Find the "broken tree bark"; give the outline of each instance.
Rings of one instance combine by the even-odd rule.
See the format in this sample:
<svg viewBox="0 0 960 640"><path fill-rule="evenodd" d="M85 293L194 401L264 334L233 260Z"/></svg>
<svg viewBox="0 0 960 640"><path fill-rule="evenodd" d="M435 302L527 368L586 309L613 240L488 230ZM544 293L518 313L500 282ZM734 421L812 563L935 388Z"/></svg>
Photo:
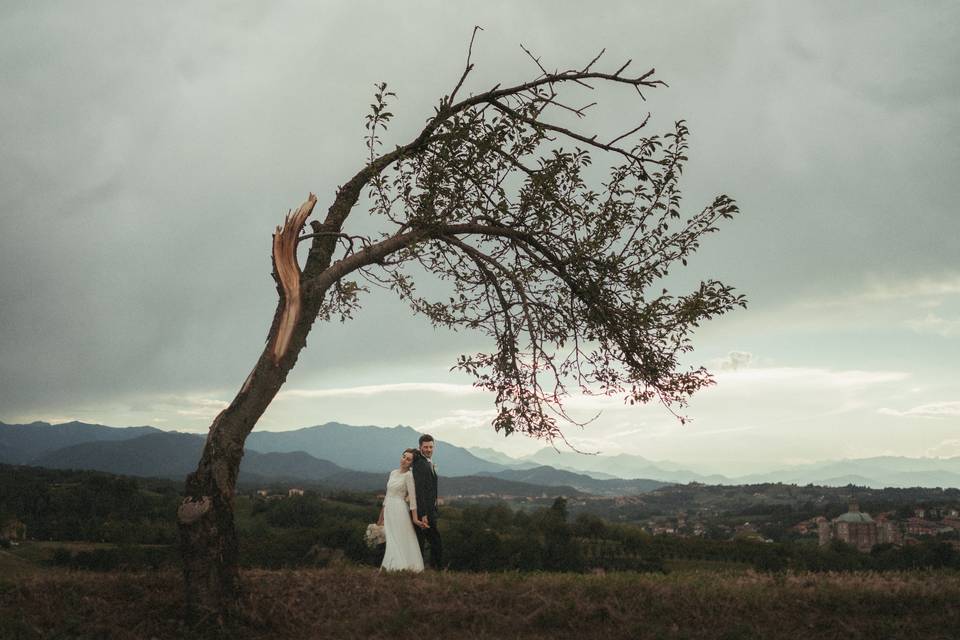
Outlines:
<svg viewBox="0 0 960 640"><path fill-rule="evenodd" d="M177 513L188 610L192 613L216 614L221 623L235 608L238 596L238 546L233 507L236 482L246 437L280 389L306 342L306 336L322 302L323 290L306 297L301 288L301 272L295 255L299 234L316 203L316 197L311 193L307 200L277 228L273 238L273 274L277 284L279 300L264 350L233 401L213 421L196 471L187 477L184 498ZM332 244L325 257L328 265L332 254ZM314 255L321 259L323 251Z"/></svg>

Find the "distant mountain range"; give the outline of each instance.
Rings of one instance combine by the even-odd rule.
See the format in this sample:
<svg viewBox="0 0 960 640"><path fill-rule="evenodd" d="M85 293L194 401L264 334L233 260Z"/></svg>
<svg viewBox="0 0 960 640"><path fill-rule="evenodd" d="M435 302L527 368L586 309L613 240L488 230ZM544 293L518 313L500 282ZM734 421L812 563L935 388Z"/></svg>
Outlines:
<svg viewBox="0 0 960 640"><path fill-rule="evenodd" d="M56 449L30 460L18 461L0 459L2 461L51 468L96 470L122 475L182 479L196 468L205 438L196 434L159 431L123 440L105 440L85 442ZM318 481L348 470L328 461L318 459L303 452L294 452L286 454L268 453L246 450L241 463L239 478L240 482L254 482L266 480L297 480Z"/></svg>
<svg viewBox="0 0 960 640"><path fill-rule="evenodd" d="M567 485L581 492L596 495L606 496L629 495L648 492L670 484L661 481L645 479L597 479L585 474L580 474L548 466L539 466L528 469L512 469L489 475L493 477L538 485L544 485L553 487Z"/></svg>
<svg viewBox="0 0 960 640"><path fill-rule="evenodd" d="M733 477L716 474L700 474L668 461L654 461L636 455L594 456L545 448L529 456L517 459L492 449L468 449L438 440L436 458L444 492L462 494L461 488L470 488L469 493L507 493L520 496L562 492L579 492L597 495L623 495L651 491L665 484L694 482L728 485L771 483L834 486L853 484L874 488L895 487L960 487L960 457L948 458L873 457L790 466L770 472ZM352 426L336 423L280 432L254 431L248 436L239 482L300 481L361 490L381 490L387 471L397 467L402 450L416 445L420 433L409 427ZM44 422L15 425L0 423L0 463L97 470L129 475L182 478L195 468L205 436L161 430L150 426L120 428L75 422L52 425Z"/></svg>
<svg viewBox="0 0 960 640"><path fill-rule="evenodd" d="M540 465L536 464L538 463L526 461L516 459L506 454L491 448L470 447L466 449L472 454L481 459L508 467L513 468L532 468Z"/></svg>
<svg viewBox="0 0 960 640"><path fill-rule="evenodd" d="M282 481L315 484L329 488L362 491L384 490L387 472L397 466L403 449L416 444L419 433L409 428L351 427L331 422L327 425L287 432L263 432L248 440L238 478L240 484L268 484ZM117 428L76 422L56 425L38 422L27 425L0 424L0 463L29 465L50 468L96 470L122 475L182 479L196 467L205 439L203 435L165 431L149 427ZM582 492L572 485L588 487L593 480L588 476L562 472L554 478L543 472L540 483L497 475L509 469L476 457L455 445L437 442L438 469L442 477L441 494L447 496L493 494L519 496L578 495ZM343 464L357 465L360 469L346 467L314 456L296 446L315 451L328 451ZM251 439L263 448L276 450L259 451L251 445ZM470 471L482 471L484 475L471 475ZM447 475L448 468L458 475Z"/></svg>
<svg viewBox="0 0 960 640"><path fill-rule="evenodd" d="M917 458L889 456L825 461L809 464L788 466L768 472L736 476L713 474L706 475L687 470L678 464L667 461L652 461L640 456L621 454L616 456L586 455L569 452L559 452L551 448L544 448L529 456L515 459L518 464L527 465L537 463L590 475L601 473L612 474L624 478L649 478L671 483L684 484L691 482L722 485L738 485L768 483L829 486L844 486L850 484L879 489L887 487L925 487L960 488L960 456L951 458Z"/></svg>
<svg viewBox="0 0 960 640"><path fill-rule="evenodd" d="M145 434L162 432L161 430L148 426L117 428L73 421L66 423L52 425L46 422L35 422L28 424L7 424L0 421L0 463L23 464L38 457L64 447L89 442L128 440Z"/></svg>
<svg viewBox="0 0 960 640"><path fill-rule="evenodd" d="M651 478L665 482L678 483L701 482L707 484L735 484L730 478L718 474L705 475L684 469L675 463L664 461L652 461L637 455L620 454L615 456L587 455L571 452L561 452L547 446L531 455L519 459L518 462L552 466L591 475L608 478L614 477L626 479L633 478Z"/></svg>
<svg viewBox="0 0 960 640"><path fill-rule="evenodd" d="M386 472L397 467L402 453L406 448L416 448L421 433L407 426L388 428L373 426L351 426L333 422L327 424L288 431L252 431L246 440L246 448L262 452L285 452L302 451L319 458L330 460L343 467L360 471ZM495 472L505 470L504 466L476 456L467 450L449 443L437 441L436 462L441 473L446 476L459 476L472 475L483 472Z"/></svg>
<svg viewBox="0 0 960 640"><path fill-rule="evenodd" d="M801 485L809 484L835 486L854 484L875 488L894 487L927 487L960 488L960 456L949 458L914 458L890 456L828 461L793 466L767 473L747 475L737 478L738 483L751 483L770 482L773 477L776 481Z"/></svg>

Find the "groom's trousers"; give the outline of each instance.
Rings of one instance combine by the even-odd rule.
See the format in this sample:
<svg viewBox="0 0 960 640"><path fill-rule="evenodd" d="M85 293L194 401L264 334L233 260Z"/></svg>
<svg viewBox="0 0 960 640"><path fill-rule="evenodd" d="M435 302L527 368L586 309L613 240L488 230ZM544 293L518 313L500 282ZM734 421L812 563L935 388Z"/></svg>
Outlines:
<svg viewBox="0 0 960 640"><path fill-rule="evenodd" d="M429 528L425 529L419 527L415 527L421 551L425 558L424 549L425 545L429 545L430 551L430 566L438 570L443 568L442 559L442 544L437 524L437 513L435 510L428 514Z"/></svg>

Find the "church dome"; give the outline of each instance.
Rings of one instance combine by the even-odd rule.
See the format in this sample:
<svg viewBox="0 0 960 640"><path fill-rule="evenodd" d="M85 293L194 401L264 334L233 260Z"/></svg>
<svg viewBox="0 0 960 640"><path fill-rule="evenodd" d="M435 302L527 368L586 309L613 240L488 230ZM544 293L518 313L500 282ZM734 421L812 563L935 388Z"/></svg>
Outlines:
<svg viewBox="0 0 960 640"><path fill-rule="evenodd" d="M867 513L856 511L851 511L841 515L834 520L836 522L859 523L871 523L875 521Z"/></svg>

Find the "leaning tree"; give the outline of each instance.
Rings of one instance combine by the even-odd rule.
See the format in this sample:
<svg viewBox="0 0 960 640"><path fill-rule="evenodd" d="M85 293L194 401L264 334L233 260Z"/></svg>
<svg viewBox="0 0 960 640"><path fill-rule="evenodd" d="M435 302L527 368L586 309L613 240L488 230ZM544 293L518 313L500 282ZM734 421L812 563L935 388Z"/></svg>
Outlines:
<svg viewBox="0 0 960 640"><path fill-rule="evenodd" d="M624 126L624 133L608 140L579 126L593 104L577 108L561 96L566 87L621 86L638 94L665 84L650 70L637 76L626 73L630 62L604 72L596 69L603 52L580 69L550 71L525 49L539 70L535 78L510 87L498 86L459 98L472 67L472 38L464 71L413 140L383 152L383 135L392 118L388 103L396 96L380 83L366 121L367 162L338 189L324 217L305 226L318 201L313 193L273 234L272 262L279 300L263 352L232 402L212 422L197 470L188 476L178 515L187 603L225 619L234 611L238 597L238 542L234 523L233 498L245 440L292 370L316 319L349 318L359 308L359 295L374 286L390 289L439 327L478 329L493 339L488 353L460 356L454 367L475 376L475 385L493 393L497 410L492 426L502 434L521 433L550 440L563 437L562 426L575 421L562 407L569 391L620 396L632 404L658 401L675 413L695 391L713 382L705 368L684 368L678 358L691 349L690 334L699 322L746 304L732 288L714 280L703 281L691 292L675 296L661 286L669 268L685 261L720 219L732 217L738 207L724 195L696 213L682 214L678 182L687 153L688 131L682 120L663 136L644 133L650 115ZM377 234L357 234L346 222L362 197L379 225ZM439 279L442 295L426 296L415 286L414 275ZM297 245L309 241L309 252L302 270L297 259ZM590 178L597 157L608 163L600 180Z"/></svg>

